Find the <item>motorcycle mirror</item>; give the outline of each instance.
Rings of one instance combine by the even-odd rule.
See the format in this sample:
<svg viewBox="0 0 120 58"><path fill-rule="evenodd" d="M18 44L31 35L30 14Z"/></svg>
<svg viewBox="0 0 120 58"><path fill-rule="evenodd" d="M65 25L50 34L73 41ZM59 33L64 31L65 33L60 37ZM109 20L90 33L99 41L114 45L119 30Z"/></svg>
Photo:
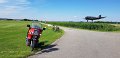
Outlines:
<svg viewBox="0 0 120 58"><path fill-rule="evenodd" d="M46 28L43 28L43 30L46 30Z"/></svg>
<svg viewBox="0 0 120 58"><path fill-rule="evenodd" d="M30 25L27 25L27 27L30 27Z"/></svg>

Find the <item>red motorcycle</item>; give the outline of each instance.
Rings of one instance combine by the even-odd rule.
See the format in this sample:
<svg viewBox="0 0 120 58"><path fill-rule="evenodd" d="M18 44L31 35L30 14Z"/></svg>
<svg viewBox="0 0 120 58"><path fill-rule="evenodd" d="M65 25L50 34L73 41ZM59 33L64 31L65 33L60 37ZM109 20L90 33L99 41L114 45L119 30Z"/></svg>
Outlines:
<svg viewBox="0 0 120 58"><path fill-rule="evenodd" d="M28 25L26 26L29 27L27 34L26 41L27 46L30 46L32 49L33 52L34 48L36 48L38 45L39 40L40 36L42 33L42 31L46 29L47 28L40 28L42 27L38 24L34 23L32 23L32 26Z"/></svg>

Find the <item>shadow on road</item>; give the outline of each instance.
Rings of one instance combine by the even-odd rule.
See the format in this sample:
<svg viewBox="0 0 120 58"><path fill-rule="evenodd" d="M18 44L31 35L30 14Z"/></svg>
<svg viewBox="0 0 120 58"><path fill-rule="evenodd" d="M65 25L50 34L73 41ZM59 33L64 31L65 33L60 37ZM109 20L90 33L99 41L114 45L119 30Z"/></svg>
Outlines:
<svg viewBox="0 0 120 58"><path fill-rule="evenodd" d="M48 42L49 41L45 41L41 42L38 44L37 51L42 51L37 54L47 53L59 50L60 49L56 48L54 47L58 45L56 44L51 44L53 45L48 44L44 44Z"/></svg>
<svg viewBox="0 0 120 58"><path fill-rule="evenodd" d="M59 50L58 48L53 48L57 45L56 44L54 45L50 45L45 48L40 52L45 53L47 53Z"/></svg>

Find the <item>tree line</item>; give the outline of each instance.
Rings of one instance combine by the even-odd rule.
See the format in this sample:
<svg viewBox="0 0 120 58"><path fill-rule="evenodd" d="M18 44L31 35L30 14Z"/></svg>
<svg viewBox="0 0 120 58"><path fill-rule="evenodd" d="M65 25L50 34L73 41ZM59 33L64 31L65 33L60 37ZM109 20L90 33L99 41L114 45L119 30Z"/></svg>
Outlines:
<svg viewBox="0 0 120 58"><path fill-rule="evenodd" d="M4 20L13 21L39 21L37 20L26 19L0 19L0 20Z"/></svg>

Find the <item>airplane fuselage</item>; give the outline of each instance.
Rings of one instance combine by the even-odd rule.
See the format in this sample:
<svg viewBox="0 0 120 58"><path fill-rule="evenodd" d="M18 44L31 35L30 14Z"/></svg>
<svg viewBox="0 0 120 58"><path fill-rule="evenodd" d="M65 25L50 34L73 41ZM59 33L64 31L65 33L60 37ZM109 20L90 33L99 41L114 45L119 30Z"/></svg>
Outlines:
<svg viewBox="0 0 120 58"><path fill-rule="evenodd" d="M95 20L101 19L106 17L101 17L101 15L97 16L99 17L88 16L84 18L87 20L88 23L88 20L92 20L92 23L94 19Z"/></svg>
<svg viewBox="0 0 120 58"><path fill-rule="evenodd" d="M88 16L84 18L87 20L95 20L100 19L102 18L96 17L92 17Z"/></svg>

